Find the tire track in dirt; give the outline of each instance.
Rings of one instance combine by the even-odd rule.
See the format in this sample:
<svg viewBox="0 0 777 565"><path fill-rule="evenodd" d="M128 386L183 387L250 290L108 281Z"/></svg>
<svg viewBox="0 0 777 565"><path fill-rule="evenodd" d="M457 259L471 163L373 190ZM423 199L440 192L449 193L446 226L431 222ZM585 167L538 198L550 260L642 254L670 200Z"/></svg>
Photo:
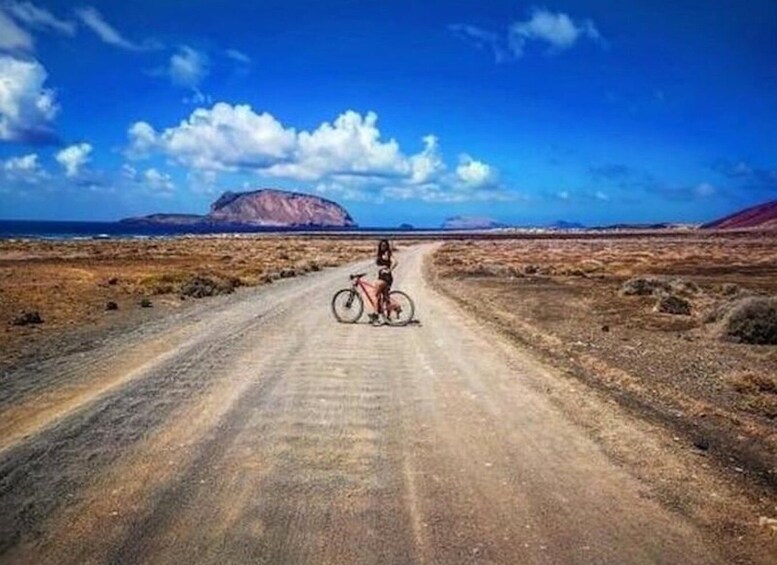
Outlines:
<svg viewBox="0 0 777 565"><path fill-rule="evenodd" d="M127 383L119 390L59 421L39 435L21 445L6 452L0 464L0 514L4 515L0 527L0 537L4 544L14 541L20 530L19 523L29 527L44 518L70 495L79 490L90 477L90 473L115 461L123 452L160 425L181 405L187 403L207 387L208 374L222 362L236 336L231 335L215 342L186 348L179 355L167 360L144 376Z"/></svg>
<svg viewBox="0 0 777 565"><path fill-rule="evenodd" d="M118 384L117 388L71 409L71 413L54 420L18 445L0 452L0 554L17 543L25 532L38 538L40 523L59 507L76 502L80 491L103 469L121 459L125 452L146 438L157 428L163 428L189 404L207 392L214 381L223 380L229 385L230 371L221 370L235 354L242 340L247 341L246 350L255 349L264 334L275 334L277 322L287 315L289 307L303 295L344 276L346 270L335 270L311 279L317 283L304 285L299 281L259 294L259 300L233 304L196 323L201 335L170 354L157 359L157 363ZM71 363L76 366L82 363L79 355ZM93 365L108 363L104 358ZM112 351L104 355L110 358Z"/></svg>
<svg viewBox="0 0 777 565"><path fill-rule="evenodd" d="M120 560L147 561L176 559L185 554L198 562L243 561L275 563L307 561L334 562L358 559L352 548L359 548L361 557L372 555L368 561L405 562L411 559L412 543L386 544L381 535L389 528L404 530L400 475L397 471L398 442L390 435L398 412L392 406L391 387L376 377L376 360L366 353L353 327L336 326L332 332L312 332L305 346L316 355L295 353L283 369L283 379L267 391L267 395L243 405L235 414L243 418L240 428L230 431L230 438L213 438L221 445L229 445L200 467L199 481L180 481L193 486L184 501L172 493L153 520L145 522L142 535L134 536L113 556ZM168 532L187 532L180 539Z"/></svg>
<svg viewBox="0 0 777 565"><path fill-rule="evenodd" d="M142 352L134 351L122 358L115 358L109 367L104 367L99 371L94 364L81 367L82 375L92 373L92 378L79 378L65 385L26 395L25 399L3 410L3 418L0 422L0 452L11 448L24 437L32 435L78 409L143 374L148 370L165 362L174 354L178 336L171 335L144 343ZM68 375L62 375L66 381Z"/></svg>

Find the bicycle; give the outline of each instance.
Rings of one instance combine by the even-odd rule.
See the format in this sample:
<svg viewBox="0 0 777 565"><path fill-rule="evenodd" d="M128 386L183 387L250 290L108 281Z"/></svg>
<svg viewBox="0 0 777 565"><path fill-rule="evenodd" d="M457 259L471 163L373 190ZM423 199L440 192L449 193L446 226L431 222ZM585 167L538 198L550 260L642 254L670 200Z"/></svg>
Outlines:
<svg viewBox="0 0 777 565"><path fill-rule="evenodd" d="M351 286L336 292L332 299L331 305L333 314L340 323L356 323L363 314L364 306L364 301L361 294L365 295L374 309L377 309L373 297L375 293L373 285L363 280L367 273L350 274ZM388 300L383 299L383 315L388 324L395 326L405 326L413 320L415 307L411 298L404 292L397 290L393 290L388 293Z"/></svg>

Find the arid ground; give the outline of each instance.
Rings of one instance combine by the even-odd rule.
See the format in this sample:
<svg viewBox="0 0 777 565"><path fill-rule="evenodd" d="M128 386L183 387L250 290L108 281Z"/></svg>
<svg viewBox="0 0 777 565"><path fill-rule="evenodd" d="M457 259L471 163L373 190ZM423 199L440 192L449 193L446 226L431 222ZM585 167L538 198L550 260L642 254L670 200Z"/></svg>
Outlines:
<svg viewBox="0 0 777 565"><path fill-rule="evenodd" d="M240 287L260 285L356 260L373 252L374 243L314 238L264 236L227 236L223 237L179 237L175 238L62 241L28 240L0 241L0 320L4 335L0 349L0 368L21 359L36 360L53 348L55 353L61 353L57 347L86 347L85 343L76 346L73 333L83 329L83 341L90 342L96 332L123 331L126 323L156 317L181 307L186 299L206 294L227 294ZM44 323L19 326L13 324L25 312L37 312ZM148 308L140 306L145 297Z"/></svg>
<svg viewBox="0 0 777 565"><path fill-rule="evenodd" d="M332 293L348 284L348 272L373 268L369 259L281 278L281 271L308 262L340 264L371 253L373 243L353 241L205 239L205 243L145 242L151 249L118 242L5 245L2 265L3 314L12 323L19 309L38 309L44 323L7 326L0 390L0 561L16 563L465 563L774 563L777 550L773 407L774 346L739 344L721 336L731 300L774 292L777 246L762 237L671 237L655 239L465 241L408 246L400 249L395 285L416 299L417 322L406 327L336 324L328 308ZM689 315L652 311L667 295L687 300ZM220 295L236 278L246 287ZM649 282L623 284L637 275Z"/></svg>
<svg viewBox="0 0 777 565"><path fill-rule="evenodd" d="M759 234L672 236L657 238L528 240L449 242L434 255L433 269L438 286L524 344L542 351L556 362L582 374L594 385L656 409L658 416L685 422L705 451L722 450L732 457L732 466L748 468L766 482L777 486L777 346L747 343L726 335L722 313L729 305L759 297L777 296L777 234ZM689 310L664 312L658 303L670 295Z"/></svg>

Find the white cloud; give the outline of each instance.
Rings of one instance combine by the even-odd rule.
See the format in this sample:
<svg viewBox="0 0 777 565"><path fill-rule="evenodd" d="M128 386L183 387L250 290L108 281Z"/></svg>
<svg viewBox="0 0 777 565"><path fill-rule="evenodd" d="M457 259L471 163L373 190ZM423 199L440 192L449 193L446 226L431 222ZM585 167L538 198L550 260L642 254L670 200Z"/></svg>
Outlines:
<svg viewBox="0 0 777 565"><path fill-rule="evenodd" d="M375 204L382 203L384 199L381 195L379 190L374 191L368 190L364 190L364 186L350 186L341 182L323 182L316 184L314 191L328 198L340 199L355 202L367 202Z"/></svg>
<svg viewBox="0 0 777 565"><path fill-rule="evenodd" d="M383 198L399 200L419 200L432 203L459 203L473 201L512 201L519 197L515 194L510 193L498 186L486 186L479 188L468 187L451 179L444 179L439 182L427 183L420 185L390 185L381 189L380 193Z"/></svg>
<svg viewBox="0 0 777 565"><path fill-rule="evenodd" d="M231 171L242 169L261 169L290 158L295 147L296 135L295 130L288 130L269 113L255 114L249 105L232 106L225 103L217 103L210 109L199 108L193 111L187 120L182 121L178 126L157 133L147 122L137 122L129 128L130 145L128 155L137 157L156 151L171 157L183 165L197 169Z"/></svg>
<svg viewBox="0 0 777 565"><path fill-rule="evenodd" d="M549 53L556 53L571 48L583 37L605 46L605 41L591 19L575 21L569 15L560 12L555 13L543 8L534 7L526 20L513 22L507 29L506 33L491 30L468 24L449 24L448 29L452 34L479 49L487 49L493 52L495 62L500 63L518 59L522 57L529 42L545 43Z"/></svg>
<svg viewBox="0 0 777 565"><path fill-rule="evenodd" d="M2 166L3 170L13 172L20 172L36 170L39 168L38 159L38 154L28 154L28 155L17 157L12 157L2 162Z"/></svg>
<svg viewBox="0 0 777 565"><path fill-rule="evenodd" d="M167 73L174 85L195 89L200 83L209 73L209 62L206 54L185 45L178 47L178 51L171 56Z"/></svg>
<svg viewBox="0 0 777 565"><path fill-rule="evenodd" d="M25 61L8 56L0 55L0 141L38 142L49 141L55 137L52 129L51 124L58 111L53 91L42 87L48 75L43 66L35 60Z"/></svg>
<svg viewBox="0 0 777 565"><path fill-rule="evenodd" d="M211 108L199 108L177 126L157 131L147 122L137 122L128 129L129 145L126 153L129 158L140 158L159 153L190 169L200 186L200 172L253 172L261 176L318 183L316 190L323 193L347 195L348 199L413 198L431 201L461 201L469 199L495 198L504 191L496 184L496 172L490 165L464 157L455 174L447 174L437 138L432 135L424 137L422 151L409 155L403 153L397 140L383 138L377 124L378 116L373 111L363 115L351 110L344 112L332 122L325 122L312 131L299 131L283 124L270 114L254 112L250 106L218 103Z"/></svg>
<svg viewBox="0 0 777 565"><path fill-rule="evenodd" d="M459 38L469 43L479 49L489 49L493 54L494 58L497 63L503 62L509 58L503 45L502 39L499 33L468 24L454 24L447 27L450 31Z"/></svg>
<svg viewBox="0 0 777 565"><path fill-rule="evenodd" d="M141 121L133 124L128 131L128 135L131 141L131 144L127 152L129 157L136 158L141 158L145 156L154 149L157 144L157 135L152 126L146 122Z"/></svg>
<svg viewBox="0 0 777 565"><path fill-rule="evenodd" d="M100 38L103 42L126 50L137 51L150 49L155 46L148 42L140 44L131 41L122 36L122 34L105 20L98 10L90 6L89 7L79 8L75 12L79 19Z"/></svg>
<svg viewBox="0 0 777 565"><path fill-rule="evenodd" d="M32 36L23 29L17 25L13 19L5 13L2 7L0 7L0 50L14 52L27 52L33 50L34 44Z"/></svg>
<svg viewBox="0 0 777 565"><path fill-rule="evenodd" d="M159 171L155 168L149 168L144 172L143 177L144 182L152 189L157 191L170 192L174 190L175 186L170 175Z"/></svg>
<svg viewBox="0 0 777 565"><path fill-rule="evenodd" d="M137 178L137 169L133 166L129 164L124 163L121 168L121 176L126 179L135 181Z"/></svg>
<svg viewBox="0 0 777 565"><path fill-rule="evenodd" d="M510 26L508 43L514 57L522 57L527 41L537 41L547 43L552 53L570 48L583 36L595 41L602 41L601 35L591 20L576 22L565 13L555 13L539 8L534 8L528 20L516 22Z"/></svg>
<svg viewBox="0 0 777 565"><path fill-rule="evenodd" d="M194 193L212 195L219 192L219 188L218 184L219 180L217 172L212 170L194 169L188 172L187 178L190 190Z"/></svg>
<svg viewBox="0 0 777 565"><path fill-rule="evenodd" d="M191 96L185 96L182 100L183 104L199 105L212 103L212 97L208 94L203 93L200 89L195 87L192 90Z"/></svg>
<svg viewBox="0 0 777 565"><path fill-rule="evenodd" d="M266 175L303 180L316 180L330 176L383 177L398 177L412 174L412 164L401 152L398 143L393 138L386 141L380 140L381 134L377 127L377 114L370 112L363 116L356 112L349 110L338 116L333 123L325 122L312 132L302 131L296 135L293 159L271 165L264 171ZM287 130L293 135L294 130Z"/></svg>
<svg viewBox="0 0 777 565"><path fill-rule="evenodd" d="M65 175L72 178L78 176L82 168L89 160L92 147L89 143L79 143L67 147L56 154L55 158L58 163L60 163L65 170Z"/></svg>
<svg viewBox="0 0 777 565"><path fill-rule="evenodd" d="M459 164L456 170L456 174L459 180L469 187L481 187L493 183L495 179L495 172L492 167L481 161L475 160L466 154L462 154L459 159Z"/></svg>
<svg viewBox="0 0 777 565"><path fill-rule="evenodd" d="M4 161L0 161L0 171L2 171L4 178L13 181L19 181L29 184L35 184L48 177L38 160L39 158L37 154L33 153L31 154L9 158Z"/></svg>
<svg viewBox="0 0 777 565"><path fill-rule="evenodd" d="M156 192L169 193L175 191L175 185L170 175L160 171L153 167L147 169L141 173L133 166L125 162L121 168L120 175L125 181L129 181L134 185L150 189Z"/></svg>
<svg viewBox="0 0 777 565"><path fill-rule="evenodd" d="M250 64L252 61L250 57L246 54L238 50L234 49L226 49L225 52L226 56L240 63L246 64Z"/></svg>
<svg viewBox="0 0 777 565"><path fill-rule="evenodd" d="M74 36L76 29L75 23L71 21L60 19L47 10L34 5L30 2L14 2L6 3L6 7L10 14L19 21L35 29L51 30L65 35Z"/></svg>
<svg viewBox="0 0 777 565"><path fill-rule="evenodd" d="M428 182L440 175L446 169L439 150L439 143L437 137L433 135L428 135L423 138L424 148L420 153L413 155L409 158L410 170L410 182L413 184L420 184Z"/></svg>

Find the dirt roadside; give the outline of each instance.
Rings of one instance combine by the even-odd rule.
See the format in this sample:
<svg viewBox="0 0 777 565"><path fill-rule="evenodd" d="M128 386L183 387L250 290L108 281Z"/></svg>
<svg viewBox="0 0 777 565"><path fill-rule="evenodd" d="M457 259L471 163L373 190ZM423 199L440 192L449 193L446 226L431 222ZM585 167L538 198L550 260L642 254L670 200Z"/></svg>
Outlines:
<svg viewBox="0 0 777 565"><path fill-rule="evenodd" d="M0 371L15 365L29 365L47 356L47 349L60 356L64 351L89 349L99 334L120 334L187 306L193 299L231 293L239 288L270 284L280 279L300 276L369 256L374 252L374 241L363 238L345 241L331 238L276 235L233 234L217 236L183 236L166 238L90 240L0 240ZM24 323L24 313L38 315L39 319L31 323Z"/></svg>
<svg viewBox="0 0 777 565"><path fill-rule="evenodd" d="M435 256L425 272L431 285L492 330L551 366L575 390L587 390L649 428L654 438L661 438L666 453L624 445L598 413L589 414L573 397L559 397L560 406L591 431L608 454L655 487L664 503L716 530L737 538L752 535L754 523L766 526L755 536L768 545L775 542L769 519L777 514L777 429L768 410L769 391L755 403L737 389L728 375L774 374L776 359L772 350L717 341L701 323L702 313L684 317L654 313L655 297L624 297L619 289L629 277L646 271L701 288L695 302L712 303L717 289L729 286L773 291L774 280L769 277L774 249L761 240L763 266L752 242L717 238L713 240L680 241L662 257L635 268L629 253L640 255L637 265L663 245L644 246L640 241L620 249L611 242L563 242L552 247L536 242L481 243L458 242L444 246L447 253ZM731 504L717 499L722 489L739 498L739 517ZM668 451L683 462L674 469L663 460ZM599 259L610 261L615 271L604 273ZM711 255L703 246L711 243L716 252ZM738 257L739 263L732 264L729 254Z"/></svg>
<svg viewBox="0 0 777 565"><path fill-rule="evenodd" d="M418 323L402 328L335 324L326 299L347 282L346 266L215 299L101 347L7 373L0 386L13 388L20 379L38 382L35 394L20 393L0 408L4 412L27 401L28 426L0 451L0 560L10 562L65 563L137 562L454 563L771 563L773 545L753 521L751 501L695 465L655 425L639 420L518 349L432 289L421 272L432 246L420 246L402 252L395 285L416 299ZM695 491L714 493L713 508L727 507L736 532L666 502L660 482L636 478L633 463L650 461L681 494L696 500ZM580 424L581 415L601 422L611 441L633 456L619 461ZM142 348L153 339L165 345L118 367L111 360ZM56 391L74 384L94 393L60 405Z"/></svg>

